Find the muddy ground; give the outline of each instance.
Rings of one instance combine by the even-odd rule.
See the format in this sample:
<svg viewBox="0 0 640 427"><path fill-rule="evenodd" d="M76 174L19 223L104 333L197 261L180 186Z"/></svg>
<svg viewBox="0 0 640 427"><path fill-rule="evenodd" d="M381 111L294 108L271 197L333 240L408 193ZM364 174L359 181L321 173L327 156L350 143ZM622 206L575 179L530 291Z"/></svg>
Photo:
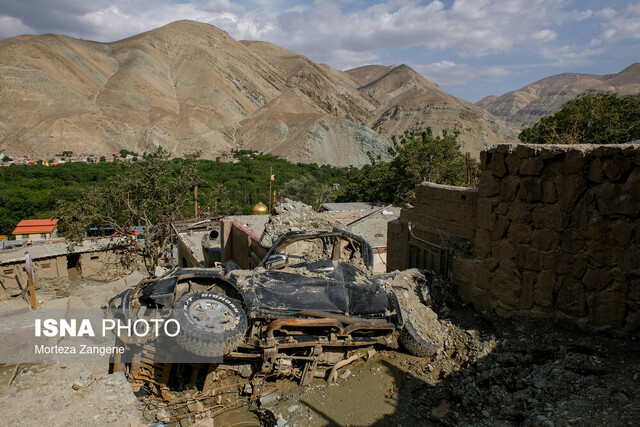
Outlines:
<svg viewBox="0 0 640 427"><path fill-rule="evenodd" d="M286 378L270 381L257 412L252 412L232 386L227 397L210 409L191 401L192 412L202 412L197 416L183 417L179 425L259 425L260 420L281 425L390 425L394 426L431 425L636 425L640 415L640 344L636 338L620 338L603 335L595 336L546 321L518 318L506 319L491 314L475 312L451 296L456 293L444 283L433 289L434 310L447 325L490 350L478 358L456 344L445 343L446 350L432 361L381 348L367 360L359 360L341 369L338 382L330 384L318 378L310 387L300 387ZM43 364L20 366L10 387L6 387L16 366L0 366L0 417L6 425L132 425L157 423L158 414L168 416L167 407L149 404L136 399L122 376L108 374L106 366L86 364ZM64 296L65 292L42 292L43 304L91 300L97 303L140 279L135 277L108 284L72 283L73 298ZM23 301L0 302L0 308L18 307Z"/></svg>

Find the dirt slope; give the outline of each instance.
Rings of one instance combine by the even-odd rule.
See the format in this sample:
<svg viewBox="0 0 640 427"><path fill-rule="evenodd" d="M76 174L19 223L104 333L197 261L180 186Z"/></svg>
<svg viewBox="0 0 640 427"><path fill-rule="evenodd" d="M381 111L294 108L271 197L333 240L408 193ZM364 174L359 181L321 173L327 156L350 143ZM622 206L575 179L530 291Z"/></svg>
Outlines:
<svg viewBox="0 0 640 427"><path fill-rule="evenodd" d="M406 65L402 65L395 67L364 67L346 72L354 78L362 82L370 81L359 88L360 92L377 103L378 107L366 124L380 134L389 136L399 134L407 130L422 131L429 125L437 134L444 129L460 132L459 141L463 152L470 152L477 157L480 151L497 143L508 143L515 142L516 133L501 121L474 105L448 94Z"/></svg>
<svg viewBox="0 0 640 427"><path fill-rule="evenodd" d="M362 165L368 161L367 152L385 157L390 136L408 129L421 130L427 126L460 130L462 146L475 154L484 146L508 140L514 134L480 109L447 94L406 66L366 66L345 73L269 43L236 41L224 32L210 25L189 21L180 21L114 43L97 43L58 35L20 36L0 41L0 150L15 155L24 154L45 160L64 150L105 155L124 148L141 153L161 145L177 156L200 149L206 159L235 148L250 148L283 156L291 160L339 165Z"/></svg>
<svg viewBox="0 0 640 427"><path fill-rule="evenodd" d="M583 93L606 92L613 92L622 95L630 95L640 93L640 63L635 63L616 74L599 75L567 73L545 78L515 91L510 92L500 96L488 96L476 104L492 114L506 121L515 128L521 129L537 123L542 117L552 114L561 109L565 103Z"/></svg>

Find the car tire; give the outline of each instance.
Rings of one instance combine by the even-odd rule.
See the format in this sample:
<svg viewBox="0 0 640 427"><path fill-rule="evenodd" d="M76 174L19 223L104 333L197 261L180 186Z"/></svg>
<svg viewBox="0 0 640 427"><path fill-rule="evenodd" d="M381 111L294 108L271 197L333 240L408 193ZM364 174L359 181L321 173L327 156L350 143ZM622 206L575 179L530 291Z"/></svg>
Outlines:
<svg viewBox="0 0 640 427"><path fill-rule="evenodd" d="M244 340L248 326L247 316L240 302L225 295L208 291L199 291L184 294L175 305L171 315L180 325L180 331L174 338L179 346L193 354L203 357L218 357L226 355L235 350Z"/></svg>
<svg viewBox="0 0 640 427"><path fill-rule="evenodd" d="M409 316L405 316L405 321L404 328L400 331L399 342L411 355L427 358L431 358L437 354L440 351L441 347L430 342L421 336L411 323Z"/></svg>

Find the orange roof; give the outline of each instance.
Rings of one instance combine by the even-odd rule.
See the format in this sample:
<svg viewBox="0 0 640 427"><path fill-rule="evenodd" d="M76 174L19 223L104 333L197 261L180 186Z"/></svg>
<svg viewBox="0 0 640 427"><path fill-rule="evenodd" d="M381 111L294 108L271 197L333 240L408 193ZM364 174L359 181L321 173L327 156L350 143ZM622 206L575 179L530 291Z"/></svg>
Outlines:
<svg viewBox="0 0 640 427"><path fill-rule="evenodd" d="M18 234L30 234L51 233L55 228L59 219L34 219L32 220L22 220L16 227L11 234L17 235Z"/></svg>

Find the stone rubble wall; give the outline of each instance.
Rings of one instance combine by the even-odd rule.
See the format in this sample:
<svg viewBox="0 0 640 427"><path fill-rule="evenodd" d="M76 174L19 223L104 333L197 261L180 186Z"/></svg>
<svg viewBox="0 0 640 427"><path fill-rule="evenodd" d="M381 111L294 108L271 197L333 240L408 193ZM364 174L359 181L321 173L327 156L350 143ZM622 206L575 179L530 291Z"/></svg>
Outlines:
<svg viewBox="0 0 640 427"><path fill-rule="evenodd" d="M456 258L452 261L450 276L457 283L461 297L481 310L492 310L505 315L519 314L554 318L571 322L592 330L612 330L636 334L640 329L640 145L578 146L501 145L481 153L481 175L475 210L474 254L472 259ZM389 252L397 254L391 267L411 267L401 257L407 222L421 223L413 228L432 229L433 219L441 217L436 202L417 197L414 209L389 227ZM452 210L447 212L451 217L448 223L468 225L469 212ZM468 239L468 231L464 227L451 231ZM425 194L431 192L429 184L422 184L417 192ZM451 189L451 195L459 194L461 190Z"/></svg>

